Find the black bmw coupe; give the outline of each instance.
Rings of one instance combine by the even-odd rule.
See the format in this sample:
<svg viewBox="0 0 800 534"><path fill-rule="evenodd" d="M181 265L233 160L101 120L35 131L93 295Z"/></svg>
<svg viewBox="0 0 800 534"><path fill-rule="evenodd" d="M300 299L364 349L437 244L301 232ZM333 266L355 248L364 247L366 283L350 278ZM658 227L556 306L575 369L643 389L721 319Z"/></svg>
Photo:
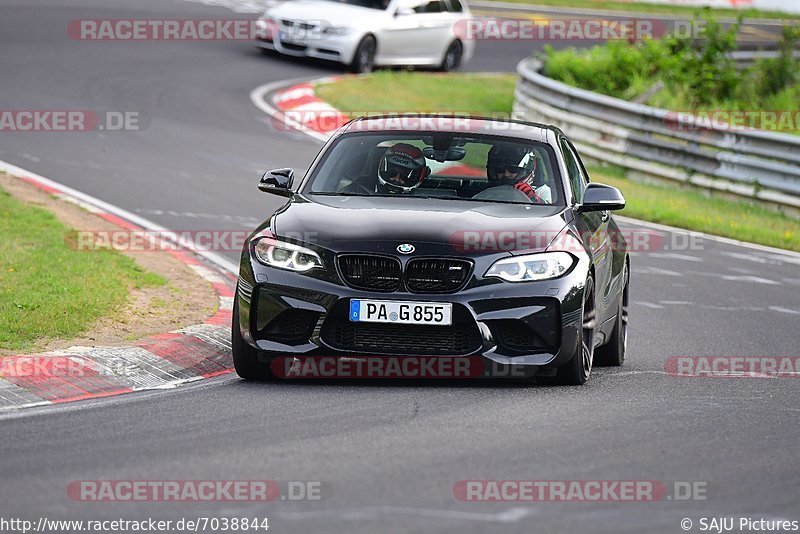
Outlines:
<svg viewBox="0 0 800 534"><path fill-rule="evenodd" d="M617 189L591 181L572 143L555 127L525 122L441 116L401 117L358 118L339 129L321 150L303 178L297 181L291 168L266 172L259 184L260 190L285 197L286 202L251 234L243 248L232 322L233 359L239 377L255 380L275 377L274 360L322 356L349 360L369 357L436 358L470 357L494 365L520 367L540 381L562 384L584 384L594 365L621 365L626 351L629 268L628 246L609 211L624 208L625 200Z"/></svg>

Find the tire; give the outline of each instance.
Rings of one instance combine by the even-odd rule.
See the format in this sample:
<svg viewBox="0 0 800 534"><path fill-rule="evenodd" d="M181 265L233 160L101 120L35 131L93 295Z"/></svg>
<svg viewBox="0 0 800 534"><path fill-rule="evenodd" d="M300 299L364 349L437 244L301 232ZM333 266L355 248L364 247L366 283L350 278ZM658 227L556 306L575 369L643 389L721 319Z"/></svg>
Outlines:
<svg viewBox="0 0 800 534"><path fill-rule="evenodd" d="M552 377L543 377L539 379L542 383L557 385L582 385L587 381L591 373L594 351L594 340L596 324L596 313L594 293L594 281L591 274L587 279L584 291L584 297L582 307L582 321L581 334L574 354L570 361L557 368L556 375Z"/></svg>
<svg viewBox="0 0 800 534"><path fill-rule="evenodd" d="M448 47L445 53L441 64L439 70L443 72L452 72L457 70L460 66L463 56L463 44L459 41L453 41Z"/></svg>
<svg viewBox="0 0 800 534"><path fill-rule="evenodd" d="M258 359L258 351L252 347L243 339L240 328L238 304L238 287L234 297L234 302L232 314L232 326L231 330L232 348L234 367L238 376L245 380L252 381L264 381L273 379L274 377L268 364L259 362Z"/></svg>
<svg viewBox="0 0 800 534"><path fill-rule="evenodd" d="M374 63L377 47L377 43L374 37L369 35L362 39L357 48L352 62L350 66L351 71L359 74L372 72L374 69Z"/></svg>
<svg viewBox="0 0 800 534"><path fill-rule="evenodd" d="M594 363L599 366L619 366L623 364L626 355L628 323L629 276L629 270L626 262L623 276L624 284L614 328L607 344L597 348L595 352Z"/></svg>

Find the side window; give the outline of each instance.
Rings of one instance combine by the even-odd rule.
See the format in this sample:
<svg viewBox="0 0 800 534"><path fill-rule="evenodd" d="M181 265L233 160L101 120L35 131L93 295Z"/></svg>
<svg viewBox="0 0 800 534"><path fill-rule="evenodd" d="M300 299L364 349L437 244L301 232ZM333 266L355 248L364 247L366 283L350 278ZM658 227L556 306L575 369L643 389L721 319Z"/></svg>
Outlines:
<svg viewBox="0 0 800 534"><path fill-rule="evenodd" d="M582 202L583 194L585 187L588 182L582 170L582 166L577 159L576 155L566 141L562 139L561 146L565 159L571 185L576 202L578 203Z"/></svg>
<svg viewBox="0 0 800 534"><path fill-rule="evenodd" d="M584 180L585 184L591 183L591 179L579 155L577 150L574 146L571 141L567 141L568 145L570 148L575 159L576 159L579 170Z"/></svg>
<svg viewBox="0 0 800 534"><path fill-rule="evenodd" d="M440 13L444 11L443 0L411 0L400 5L403 7L412 9L417 14L436 13Z"/></svg>
<svg viewBox="0 0 800 534"><path fill-rule="evenodd" d="M442 0L433 0L428 2L424 2L417 7L415 7L415 12L422 13L440 13L444 11L442 4Z"/></svg>
<svg viewBox="0 0 800 534"><path fill-rule="evenodd" d="M448 11L453 12L459 13L463 11L462 5L461 4L459 0L447 0L447 3Z"/></svg>

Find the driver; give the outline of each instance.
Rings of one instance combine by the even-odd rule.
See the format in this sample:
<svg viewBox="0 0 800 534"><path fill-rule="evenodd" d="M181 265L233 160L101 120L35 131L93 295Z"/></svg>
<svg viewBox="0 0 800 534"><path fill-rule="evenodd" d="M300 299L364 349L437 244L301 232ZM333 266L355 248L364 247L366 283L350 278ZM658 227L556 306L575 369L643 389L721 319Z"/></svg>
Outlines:
<svg viewBox="0 0 800 534"><path fill-rule="evenodd" d="M406 143L398 143L387 149L379 163L378 174L377 192L384 194L408 194L418 187L429 173L429 169L426 165L425 157L421 149Z"/></svg>
<svg viewBox="0 0 800 534"><path fill-rule="evenodd" d="M552 194L549 186L543 183L536 185L535 179L537 159L532 149L519 144L502 143L493 146L489 151L487 159L487 175L490 186L507 185L512 186L526 194L535 203L552 203Z"/></svg>

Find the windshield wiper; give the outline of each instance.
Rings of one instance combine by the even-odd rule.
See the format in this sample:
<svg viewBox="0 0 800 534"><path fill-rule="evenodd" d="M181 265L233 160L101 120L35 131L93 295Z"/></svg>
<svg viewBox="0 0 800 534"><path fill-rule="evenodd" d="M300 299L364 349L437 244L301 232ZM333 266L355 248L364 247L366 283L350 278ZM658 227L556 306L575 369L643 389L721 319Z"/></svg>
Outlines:
<svg viewBox="0 0 800 534"><path fill-rule="evenodd" d="M368 197L379 196L377 195L360 193L352 192L312 192L309 194L324 196L349 196Z"/></svg>

